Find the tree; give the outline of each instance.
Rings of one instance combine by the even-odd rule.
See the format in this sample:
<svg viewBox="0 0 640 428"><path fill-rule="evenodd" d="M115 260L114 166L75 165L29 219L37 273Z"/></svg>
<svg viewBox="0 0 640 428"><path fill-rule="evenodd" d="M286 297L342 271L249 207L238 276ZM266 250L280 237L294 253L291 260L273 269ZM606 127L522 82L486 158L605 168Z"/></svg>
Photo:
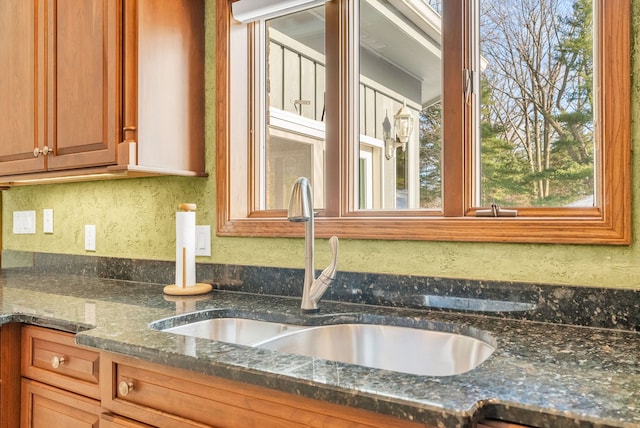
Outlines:
<svg viewBox="0 0 640 428"><path fill-rule="evenodd" d="M420 120L419 120L420 132L420 208L436 208L441 207L442 201L442 166L441 162L442 154L442 107L440 102L423 109L420 113Z"/></svg>
<svg viewBox="0 0 640 428"><path fill-rule="evenodd" d="M507 159L506 165L501 168L489 168L491 162L483 159L483 190L491 189L494 194L507 193L515 189L509 187L526 181L529 187L515 198L520 205L561 205L593 193L592 73L593 66L591 28L593 23L590 0L504 0L500 2L484 2L481 12L481 51L487 65L481 78L490 100L482 112L482 156ZM516 160L526 160L529 170L523 175ZM517 182L508 182L509 176L518 176ZM514 166L513 172L506 168L511 162Z"/></svg>
<svg viewBox="0 0 640 428"><path fill-rule="evenodd" d="M482 199L480 205L485 206L493 204L519 206L527 203L530 198L530 187L527 180L528 167L527 158L513 150L512 144L501 137L505 131L501 124L492 123L490 112L492 105L491 89L487 82L482 82L480 96L481 116L486 119L480 123L480 131L482 143L481 167L482 173L480 182Z"/></svg>

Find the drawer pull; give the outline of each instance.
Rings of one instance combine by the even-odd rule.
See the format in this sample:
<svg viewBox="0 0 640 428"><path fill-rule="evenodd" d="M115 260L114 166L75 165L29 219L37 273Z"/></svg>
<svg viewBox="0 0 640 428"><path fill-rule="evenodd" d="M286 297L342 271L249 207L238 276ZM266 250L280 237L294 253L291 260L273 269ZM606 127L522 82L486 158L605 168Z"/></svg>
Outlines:
<svg viewBox="0 0 640 428"><path fill-rule="evenodd" d="M65 357L63 356L53 356L51 359L51 366L55 369L57 369L65 363Z"/></svg>
<svg viewBox="0 0 640 428"><path fill-rule="evenodd" d="M123 380L119 383L118 388L119 393L122 397L126 396L134 389L134 385L132 381L127 381Z"/></svg>

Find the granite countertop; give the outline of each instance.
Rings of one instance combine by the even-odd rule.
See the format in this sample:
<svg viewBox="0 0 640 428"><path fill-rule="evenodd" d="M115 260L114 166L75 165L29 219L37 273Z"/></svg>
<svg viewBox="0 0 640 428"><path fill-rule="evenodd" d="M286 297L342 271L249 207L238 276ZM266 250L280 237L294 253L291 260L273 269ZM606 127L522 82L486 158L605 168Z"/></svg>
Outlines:
<svg viewBox="0 0 640 428"><path fill-rule="evenodd" d="M634 332L505 319L490 316L361 305L323 301L318 315L300 315L300 299L214 290L205 296L181 298L162 295L162 285L66 275L9 271L0 272L0 290L2 297L2 323L15 321L76 332L79 344L193 371L258 385L308 397L370 410L410 420L448 427L467 427L484 416L540 426L621 427L640 427L640 335ZM149 329L150 322L183 313L204 310L218 311L224 315L256 316L262 319L307 324L321 324L331 322L379 322L454 331L495 341L496 351L477 368L461 375L437 377L411 375L345 364L203 339L190 338Z"/></svg>

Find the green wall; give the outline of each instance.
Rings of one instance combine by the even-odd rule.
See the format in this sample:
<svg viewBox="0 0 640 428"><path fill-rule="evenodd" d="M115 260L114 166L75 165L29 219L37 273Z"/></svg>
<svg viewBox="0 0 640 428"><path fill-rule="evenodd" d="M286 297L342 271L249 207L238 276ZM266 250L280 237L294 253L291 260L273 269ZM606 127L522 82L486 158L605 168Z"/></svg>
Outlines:
<svg viewBox="0 0 640 428"><path fill-rule="evenodd" d="M214 131L215 87L213 42L207 45L207 167L211 178L150 178L20 187L1 192L3 249L15 250L165 260L174 260L174 213L179 202L194 202L198 204L197 224L210 224L215 230ZM535 282L640 289L640 247L637 243L640 226L640 178L633 177L634 243L630 246L600 246L461 243L432 242L341 240L339 270L348 271L409 274L446 277ZM213 236L211 258L198 258L203 262L292 267L303 267L303 243L301 239L255 238L225 238ZM640 150L639 112L635 105L640 101L640 82L635 75L639 69L640 0L632 0L633 11L632 64L634 74L632 82L633 117L632 134L634 151ZM12 235L12 212L16 210L37 210L37 233L33 235ZM84 224L95 224L97 228L97 251L91 254L84 251ZM42 212L43 208L54 208L55 234L42 234ZM328 263L329 253L325 240L316 243L318 269ZM215 0L207 0L207 30L213 35ZM633 157L633 171L640 167L638 159Z"/></svg>

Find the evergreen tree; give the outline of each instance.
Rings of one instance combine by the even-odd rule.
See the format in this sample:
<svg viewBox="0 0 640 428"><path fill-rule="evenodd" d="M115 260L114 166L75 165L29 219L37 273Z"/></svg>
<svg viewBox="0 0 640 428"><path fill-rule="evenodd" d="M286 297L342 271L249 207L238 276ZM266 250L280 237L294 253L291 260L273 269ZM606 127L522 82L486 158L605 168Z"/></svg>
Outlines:
<svg viewBox="0 0 640 428"><path fill-rule="evenodd" d="M442 204L442 179L442 165L441 161L442 157L442 112L441 103L439 102L420 112L420 173L420 208L439 208Z"/></svg>

